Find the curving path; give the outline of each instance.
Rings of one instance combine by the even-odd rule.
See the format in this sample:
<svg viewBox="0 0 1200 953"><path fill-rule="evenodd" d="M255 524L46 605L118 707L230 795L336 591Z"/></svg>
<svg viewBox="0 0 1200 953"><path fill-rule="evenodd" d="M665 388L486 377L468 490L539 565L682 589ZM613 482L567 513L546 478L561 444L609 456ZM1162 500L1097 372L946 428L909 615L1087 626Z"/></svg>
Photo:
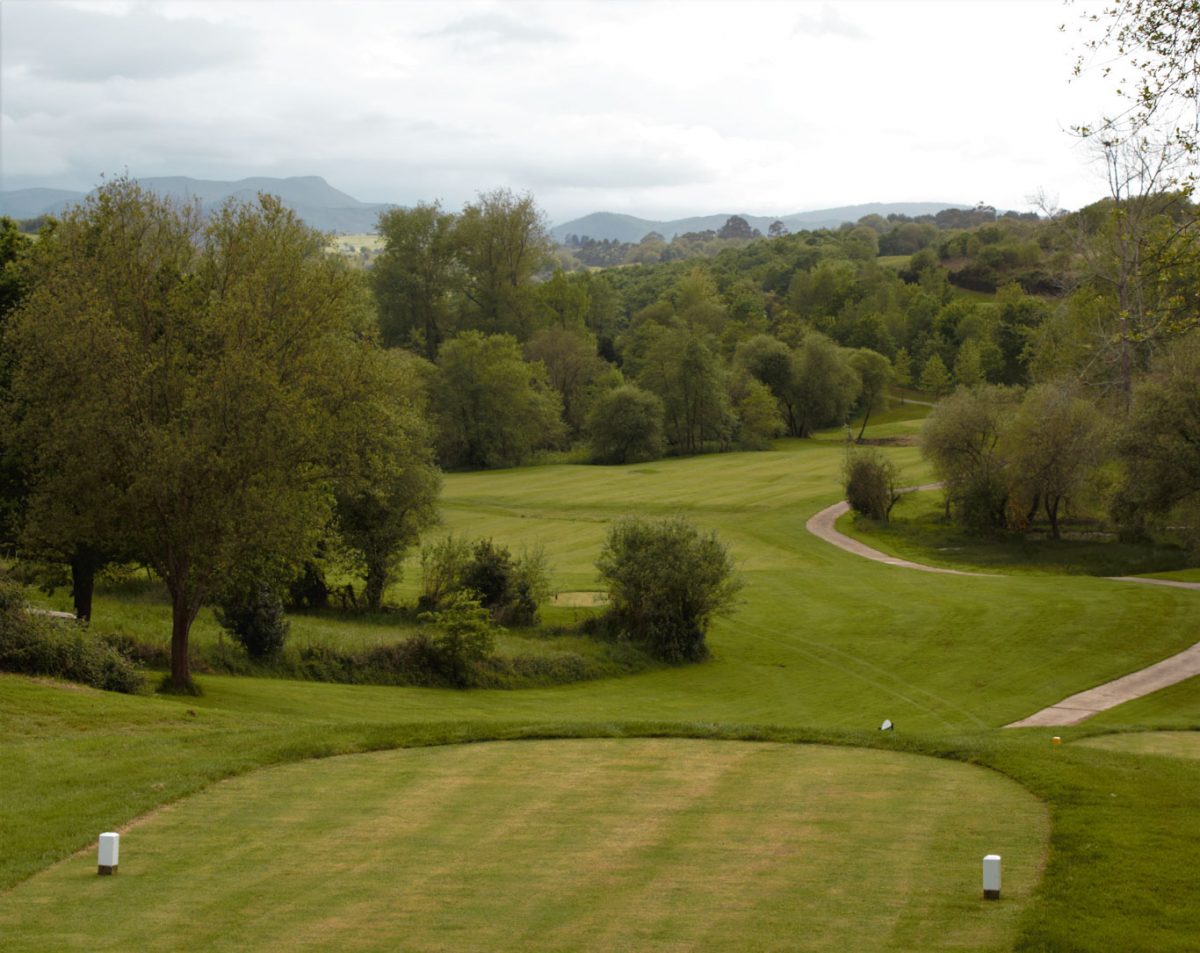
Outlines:
<svg viewBox="0 0 1200 953"><path fill-rule="evenodd" d="M1077 724L1098 713L1200 674L1200 641L1189 648L1146 668L1069 697L1004 728L1066 726ZM850 509L847 501L841 501L820 511L807 521L806 529L814 535L839 548L858 556L888 565L934 573L995 578L995 574L980 573L930 566L891 556L847 536L836 529L836 521ZM1200 583L1124 576L1107 578L1116 581L1181 588L1200 591ZM907 488L901 492L911 492L938 488L939 483Z"/></svg>

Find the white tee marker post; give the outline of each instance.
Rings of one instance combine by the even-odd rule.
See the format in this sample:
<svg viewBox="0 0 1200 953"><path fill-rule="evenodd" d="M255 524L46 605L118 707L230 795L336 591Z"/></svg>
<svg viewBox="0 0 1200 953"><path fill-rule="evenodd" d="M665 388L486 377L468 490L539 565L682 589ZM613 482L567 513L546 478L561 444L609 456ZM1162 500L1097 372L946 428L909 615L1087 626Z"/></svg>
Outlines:
<svg viewBox="0 0 1200 953"><path fill-rule="evenodd" d="M117 873L119 848L119 834L112 832L101 833L99 838L98 857L98 875L113 875Z"/></svg>
<svg viewBox="0 0 1200 953"><path fill-rule="evenodd" d="M990 853L983 858L982 867L983 895L984 899L995 900L1000 899L1001 883L1001 856Z"/></svg>

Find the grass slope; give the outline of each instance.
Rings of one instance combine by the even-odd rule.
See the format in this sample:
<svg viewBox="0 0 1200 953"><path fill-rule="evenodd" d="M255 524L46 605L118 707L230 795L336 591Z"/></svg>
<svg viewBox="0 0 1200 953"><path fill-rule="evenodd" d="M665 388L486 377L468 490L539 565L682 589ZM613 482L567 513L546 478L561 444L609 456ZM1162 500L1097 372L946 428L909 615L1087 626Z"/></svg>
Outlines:
<svg viewBox="0 0 1200 953"><path fill-rule="evenodd" d="M0 829L13 833L0 860L0 885L11 886L140 814L206 787L212 780L298 759L394 747L522 737L672 735L878 746L984 764L1017 780L1049 805L1053 831L1046 877L1021 922L1016 947L1027 950L1189 950L1200 933L1189 847L1200 835L1194 799L1200 763L1073 746L1050 747L1048 730L998 731L997 727L1061 698L1167 656L1195 640L1196 593L1071 576L937 577L865 562L808 536L803 522L838 497L843 444L836 434L826 440L781 442L775 452L675 460L618 469L562 466L447 477L444 507L447 529L545 546L560 590L594 588L594 561L608 521L626 512L683 513L729 540L747 583L738 613L719 622L709 637L715 659L703 665L552 689L476 692L343 686L205 676L203 699L121 698L0 676ZM1063 734L1066 740L1132 727L1193 727L1200 718L1197 689L1188 683L1117 710ZM925 478L914 448L887 448L913 483ZM900 727L894 737L874 730L886 716ZM884 423L893 436L912 424Z"/></svg>

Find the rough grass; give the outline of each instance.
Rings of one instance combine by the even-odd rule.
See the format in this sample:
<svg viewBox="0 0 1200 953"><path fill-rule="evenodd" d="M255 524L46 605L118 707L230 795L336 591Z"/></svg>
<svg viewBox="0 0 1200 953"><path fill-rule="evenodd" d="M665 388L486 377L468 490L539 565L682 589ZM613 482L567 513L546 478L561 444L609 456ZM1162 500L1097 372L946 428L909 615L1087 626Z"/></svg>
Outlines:
<svg viewBox="0 0 1200 953"><path fill-rule="evenodd" d="M7 950L62 949L175 950L184 936L189 950L244 949L731 950L1007 950L1040 874L1048 827L1044 806L1017 785L990 772L906 755L805 746L664 740L601 740L478 745L378 754L270 769L225 783L158 813L124 834L119 876L98 879L90 850L24 883L0 902L0 928ZM997 904L980 900L979 859L992 850L1004 850L1005 901Z"/></svg>
<svg viewBox="0 0 1200 953"><path fill-rule="evenodd" d="M887 524L848 514L838 520L838 530L890 555L930 565L984 572L1064 574L1103 576L1150 574L1187 580L1196 570L1183 569L1197 562L1196 554L1178 546L1167 544L1133 544L1088 538L1095 526L1064 527L1065 538L1055 541L1038 532L1034 538L1012 533L974 534L945 519L942 492L938 490L903 495Z"/></svg>

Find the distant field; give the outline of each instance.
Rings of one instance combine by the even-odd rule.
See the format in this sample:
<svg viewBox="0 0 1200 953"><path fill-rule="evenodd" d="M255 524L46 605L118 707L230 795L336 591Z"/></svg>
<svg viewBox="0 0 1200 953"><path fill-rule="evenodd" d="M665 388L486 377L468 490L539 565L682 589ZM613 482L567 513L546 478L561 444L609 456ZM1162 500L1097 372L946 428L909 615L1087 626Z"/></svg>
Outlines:
<svg viewBox="0 0 1200 953"><path fill-rule="evenodd" d="M383 237L376 233L357 233L353 234L343 234L335 235L332 240L333 244L341 249L348 249L359 250L366 248L374 252L382 250L386 243Z"/></svg>
<svg viewBox="0 0 1200 953"><path fill-rule="evenodd" d="M39 874L0 900L0 928L6 950L205 950L240 949L439 950L923 950L935 946L963 951L1008 950L1042 868L1048 829L1046 807L1016 784L989 771L913 756L809 746L666 740L591 740L474 745L365 755L270 769L224 783L163 811L124 834L119 876L97 879L91 851ZM979 899L979 858L996 848L1004 851L1005 903L992 905Z"/></svg>

